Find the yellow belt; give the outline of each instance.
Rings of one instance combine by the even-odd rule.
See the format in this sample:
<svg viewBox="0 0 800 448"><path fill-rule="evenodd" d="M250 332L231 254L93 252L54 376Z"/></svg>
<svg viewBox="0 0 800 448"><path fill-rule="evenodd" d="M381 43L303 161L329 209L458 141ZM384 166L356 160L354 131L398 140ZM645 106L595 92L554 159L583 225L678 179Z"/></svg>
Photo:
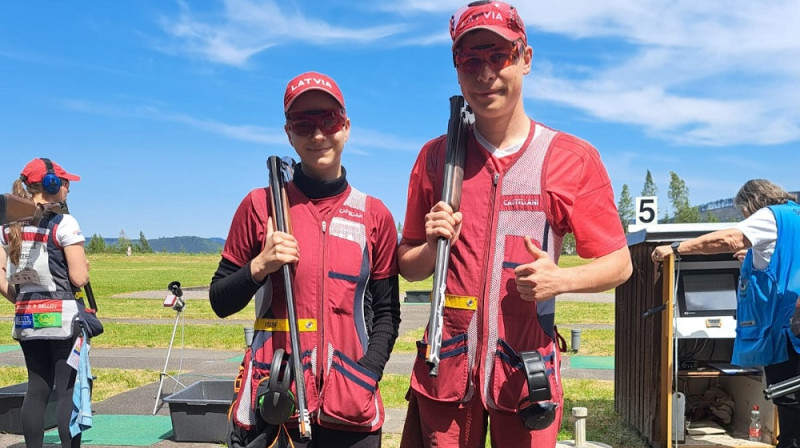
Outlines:
<svg viewBox="0 0 800 448"><path fill-rule="evenodd" d="M476 297L466 296L460 296L445 294L445 307L450 308L468 310L477 310L478 301Z"/></svg>
<svg viewBox="0 0 800 448"><path fill-rule="evenodd" d="M254 324L254 329L262 331L283 332L289 332L289 324L288 319L258 318ZM316 319L298 319L298 330L301 332L312 332L317 331L317 323Z"/></svg>

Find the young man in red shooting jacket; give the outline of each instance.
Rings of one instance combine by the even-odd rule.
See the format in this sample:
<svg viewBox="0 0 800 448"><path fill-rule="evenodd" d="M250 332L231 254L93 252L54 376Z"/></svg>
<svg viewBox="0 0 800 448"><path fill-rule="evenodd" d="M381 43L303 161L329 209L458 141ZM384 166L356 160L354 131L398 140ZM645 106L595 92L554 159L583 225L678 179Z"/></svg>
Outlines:
<svg viewBox="0 0 800 448"><path fill-rule="evenodd" d="M492 447L554 447L563 409L559 340L554 327L555 296L567 292L603 292L625 281L631 273L630 257L614 201L610 180L595 148L585 141L538 123L526 115L522 98L522 77L530 72L532 56L523 21L514 7L500 1L471 3L454 14L450 26L454 64L463 96L474 112L475 122L469 133L460 208L457 212L440 200L446 141L445 135L425 144L410 174L407 210L398 256L401 275L410 280L425 279L434 272L437 238L449 238L452 245L447 276L442 347L438 377L430 377L424 357L428 335L419 344L420 353L413 368L409 408L401 447L484 447L489 421ZM564 235L574 233L580 257L594 259L581 267L559 268L557 264ZM522 356L538 352L539 376L549 393L549 400L530 393Z"/></svg>
<svg viewBox="0 0 800 448"><path fill-rule="evenodd" d="M312 446L379 448L384 414L378 384L397 335L400 318L396 261L397 233L392 216L382 202L350 186L340 159L351 128L342 93L333 78L312 71L297 76L288 83L284 99L287 137L301 160L286 188L291 234L272 230L268 188L256 188L243 199L233 218L217 272L211 282L210 295L212 307L221 318L242 310L254 295L257 299L253 342L244 359L241 386L231 411L236 426L248 430L264 426L256 409L258 386L273 374L273 353L280 348L291 354L288 317L281 269L284 264L293 265L292 281L300 339L301 360L312 431ZM296 418L287 422L296 447L303 447L296 429Z"/></svg>

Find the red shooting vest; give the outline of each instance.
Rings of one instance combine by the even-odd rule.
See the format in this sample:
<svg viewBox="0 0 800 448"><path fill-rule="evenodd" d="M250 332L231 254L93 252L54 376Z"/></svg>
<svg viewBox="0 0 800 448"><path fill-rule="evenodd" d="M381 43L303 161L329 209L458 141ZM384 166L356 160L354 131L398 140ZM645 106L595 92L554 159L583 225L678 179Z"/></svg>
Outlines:
<svg viewBox="0 0 800 448"><path fill-rule="evenodd" d="M452 247L448 274L441 358L438 377L430 377L424 359L427 337L418 342L419 353L413 371L411 386L417 392L433 400L444 402L460 402L472 399L477 389L485 406L502 411L515 412L521 399L528 396L525 374L518 353L537 349L545 360L554 401L562 402L559 367L560 355L555 343L554 318L555 298L536 303L522 300L516 290L514 267L533 261L524 244L524 236L530 236L556 263L560 254L563 237L556 235L548 223L543 197L543 169L550 146L558 132L537 124L535 131L503 172L497 173L487 152L478 146L471 132L468 145L460 210L464 217L459 241ZM432 185L440 185L446 141L442 138L427 162L427 173L437 176Z"/></svg>
<svg viewBox="0 0 800 448"><path fill-rule="evenodd" d="M319 216L316 209L293 183L287 185L292 231L300 246L301 259L295 268L293 285L300 335L301 360L304 372L308 410L313 421L324 427L359 432L371 432L380 428L384 420L384 410L378 387L378 375L356 363L368 349L367 319L364 314L365 293L369 277L372 252L366 230L366 218L370 201L367 195L351 187L329 216ZM248 429L254 425L258 417L255 411L256 390L260 381L269 376L274 349L281 348L290 354L291 348L282 274L278 271L270 276L268 281L256 294L256 318L253 344L246 352L243 364L243 379L233 410L236 423Z"/></svg>

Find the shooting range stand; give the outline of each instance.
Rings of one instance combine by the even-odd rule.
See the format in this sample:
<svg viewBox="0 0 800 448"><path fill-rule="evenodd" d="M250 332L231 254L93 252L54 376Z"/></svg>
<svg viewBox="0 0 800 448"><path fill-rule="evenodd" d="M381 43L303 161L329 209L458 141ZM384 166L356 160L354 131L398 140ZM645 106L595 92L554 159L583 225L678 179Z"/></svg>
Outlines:
<svg viewBox="0 0 800 448"><path fill-rule="evenodd" d="M688 299L676 293L675 287L688 289L687 274L691 262L695 267L695 275L702 273L731 272L732 254L683 256L678 264L672 255L657 266L649 257L655 247L695 237L713 231L731 227L732 223L695 223L689 224L656 224L629 227L628 242L633 264L633 275L615 290L615 411L654 448L673 448L677 439L685 447L729 447L768 448L776 442L777 414L774 405L763 397L764 381L761 372L729 365L732 348L729 318L711 315L688 319L680 308ZM682 398L704 393L711 386L720 387L736 402L731 424L727 426L725 434L697 436L691 428L697 423L693 421L686 432ZM762 440L767 443L749 441L747 437L751 408L757 404L761 410ZM684 330L691 319L700 319L704 324ZM676 347L680 358L675 360Z"/></svg>

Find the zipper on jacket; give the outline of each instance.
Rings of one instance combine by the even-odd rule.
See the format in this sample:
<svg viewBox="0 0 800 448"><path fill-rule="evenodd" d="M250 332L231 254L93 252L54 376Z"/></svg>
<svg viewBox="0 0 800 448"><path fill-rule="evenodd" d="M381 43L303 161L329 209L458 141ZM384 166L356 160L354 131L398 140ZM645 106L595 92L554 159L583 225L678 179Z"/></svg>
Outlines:
<svg viewBox="0 0 800 448"><path fill-rule="evenodd" d="M488 328L484 331L483 325L484 317L487 312L488 300L486 288L487 278L483 276L480 291L481 297L481 313L478 314L478 331L479 337L476 343L476 361L479 373L485 366L484 346L487 342L488 336ZM500 180L500 174L495 172L492 176L492 190L490 208L491 212L489 220L489 234L486 240L485 261L486 270L490 273L494 270L490 265L492 257L494 243L496 239L495 218L496 212L495 208L497 192L497 188ZM473 386L481 388L484 382L483 378L478 378L478 384ZM483 393L482 389L479 393Z"/></svg>
<svg viewBox="0 0 800 448"><path fill-rule="evenodd" d="M321 271L320 276L320 299L318 313L318 345L317 362L319 373L316 377L317 388L318 392L318 398L320 401L320 411L321 413L322 391L322 380L327 372L325 370L327 363L325 357L328 352L327 344L328 344L324 325L325 293L325 274L326 260L325 256L326 246L327 221L321 219L321 232L320 257L321 263L320 267Z"/></svg>

